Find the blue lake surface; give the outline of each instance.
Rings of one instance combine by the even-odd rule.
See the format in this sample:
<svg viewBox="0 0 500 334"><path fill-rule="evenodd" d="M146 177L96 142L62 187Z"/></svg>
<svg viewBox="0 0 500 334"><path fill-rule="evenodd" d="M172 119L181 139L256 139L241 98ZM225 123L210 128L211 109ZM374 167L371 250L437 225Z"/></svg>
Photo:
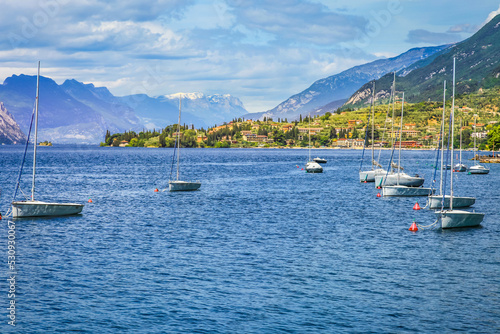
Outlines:
<svg viewBox="0 0 500 334"><path fill-rule="evenodd" d="M302 170L307 158L307 150L239 149L183 149L181 155L181 177L203 182L200 191L186 193L152 192L167 187L172 149L102 148L87 146L39 147L37 175L37 200L59 200L86 203L81 216L16 220L16 328L8 325L7 219L1 220L1 232L0 333L46 333L63 332L96 333L432 333L466 332L499 333L500 326L500 164L492 164L489 175L455 174L455 194L477 196L475 211L487 213L481 227L455 230L427 229L413 233L408 230L413 220L423 225L434 223L435 215L428 210L412 211L417 198L377 198L373 183L359 183L358 170L361 151L337 150L314 150L312 154L328 159L323 174L307 174ZM0 146L0 211L5 214L10 203L23 151L21 146ZM427 187L433 174L434 151L407 151L402 153L407 172L425 174ZM31 159L29 155L22 190L28 194L31 186ZM384 151L382 161L386 164L390 151ZM418 198L423 208L426 199Z"/></svg>

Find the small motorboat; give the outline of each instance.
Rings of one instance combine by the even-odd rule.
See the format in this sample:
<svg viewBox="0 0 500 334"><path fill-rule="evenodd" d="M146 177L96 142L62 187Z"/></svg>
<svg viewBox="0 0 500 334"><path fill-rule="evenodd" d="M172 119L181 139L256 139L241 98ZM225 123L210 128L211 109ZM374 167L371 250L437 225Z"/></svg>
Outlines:
<svg viewBox="0 0 500 334"><path fill-rule="evenodd" d="M327 160L326 159L322 159L322 158L317 157L312 160L318 163L327 163Z"/></svg>

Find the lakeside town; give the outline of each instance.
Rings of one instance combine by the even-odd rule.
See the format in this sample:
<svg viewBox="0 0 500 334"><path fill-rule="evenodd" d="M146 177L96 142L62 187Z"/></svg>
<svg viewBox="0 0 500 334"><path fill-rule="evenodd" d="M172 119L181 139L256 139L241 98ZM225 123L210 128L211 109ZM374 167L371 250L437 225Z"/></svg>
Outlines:
<svg viewBox="0 0 500 334"><path fill-rule="evenodd" d="M374 106L374 120L372 124L370 107L356 110L338 110L334 113L328 112L321 116L306 116L290 122L286 119L273 119L264 117L263 120L237 119L206 129L196 129L191 125L181 125L181 132L177 133L177 125L170 125L163 129L147 130L137 133L132 131L113 135L108 131L102 146L125 147L174 147L175 139L180 136L181 147L248 148L254 147L273 148L295 148L308 147L310 134L311 146L317 148L360 149L364 147L390 148L394 145L399 146L401 119L401 103L396 103L394 121L392 121L392 109L385 105ZM500 116L495 106L475 110L467 106L455 106L455 147L460 147L460 136L463 149L473 148L475 138L477 147L482 150L494 150L496 144L498 150L498 137L500 130ZM415 104L405 103L404 120L401 131L401 147L409 149L431 149L436 147L441 127L442 105L436 102L425 102ZM374 139L372 144L372 125Z"/></svg>

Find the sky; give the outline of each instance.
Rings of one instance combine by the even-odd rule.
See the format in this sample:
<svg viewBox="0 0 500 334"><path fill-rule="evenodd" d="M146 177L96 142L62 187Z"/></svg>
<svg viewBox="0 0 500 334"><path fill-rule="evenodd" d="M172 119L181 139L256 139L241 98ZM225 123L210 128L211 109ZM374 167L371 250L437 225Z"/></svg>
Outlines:
<svg viewBox="0 0 500 334"><path fill-rule="evenodd" d="M460 41L469 37L490 19L500 12L500 0L315 0L214 0L158 0L154 1L134 0L3 0L0 15L0 82L14 74L36 75L36 61L41 60L41 75L52 78L60 84L69 79L106 87L115 95L120 96L139 93L151 96L167 95L182 92L200 92L206 94L230 94L240 99L249 113L270 110L291 96L307 88L315 81L380 58L396 56L414 47L441 45Z"/></svg>

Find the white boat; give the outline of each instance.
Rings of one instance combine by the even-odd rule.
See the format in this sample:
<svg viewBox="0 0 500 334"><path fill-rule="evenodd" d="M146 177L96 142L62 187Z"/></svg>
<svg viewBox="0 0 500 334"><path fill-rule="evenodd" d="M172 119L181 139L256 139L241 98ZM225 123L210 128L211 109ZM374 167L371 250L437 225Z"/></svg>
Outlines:
<svg viewBox="0 0 500 334"><path fill-rule="evenodd" d="M317 162L313 161L310 161L306 163L305 169L307 173L321 173L323 172L323 168Z"/></svg>
<svg viewBox="0 0 500 334"><path fill-rule="evenodd" d="M375 182L376 178L376 176L383 176L386 174L386 170L382 169L375 169L373 170L361 171L359 172L360 182Z"/></svg>
<svg viewBox="0 0 500 334"><path fill-rule="evenodd" d="M310 120L311 118L309 114L309 152L308 161L305 166L305 169L307 173L322 173L323 171L323 169L319 163L311 159L311 147L310 128Z"/></svg>
<svg viewBox="0 0 500 334"><path fill-rule="evenodd" d="M402 100L401 121L399 135L400 135L399 142L399 152L398 165L392 166L397 168L397 173L383 176L377 176L375 182L382 185L383 196L427 196L433 193L432 189L420 187L424 182L424 179L418 176L412 176L399 171L402 169L401 164L401 147L402 131L404 107L404 93L403 91Z"/></svg>
<svg viewBox="0 0 500 334"><path fill-rule="evenodd" d="M476 156L476 136L474 136L474 151L473 155L476 162L474 166L469 167L468 172L468 174L488 174L490 170L484 166L477 163L478 160L479 162L479 155ZM474 133L476 133L477 121L477 114L474 114L474 124L475 122L474 129Z"/></svg>
<svg viewBox="0 0 500 334"><path fill-rule="evenodd" d="M179 114L177 131L176 146L174 150L177 154L177 163L176 176L176 180L169 180L169 191L173 192L174 191L191 191L198 190L201 186L201 181L183 181L179 180L180 172L180 133L181 111L181 96L179 96Z"/></svg>
<svg viewBox="0 0 500 334"><path fill-rule="evenodd" d="M418 187L422 186L424 182L424 178L417 175L411 176L403 172L398 172L400 173L395 172L387 175L384 174L375 176L375 185L386 186L402 185L410 187Z"/></svg>
<svg viewBox="0 0 500 334"><path fill-rule="evenodd" d="M488 174L490 170L484 166L478 164L470 167L469 166L468 173L471 174Z"/></svg>
<svg viewBox="0 0 500 334"><path fill-rule="evenodd" d="M35 200L36 161L37 147L38 121L39 88L40 68L40 62L38 62L37 85L35 107L35 131L34 136L33 173L32 180L31 199L23 201L15 201L11 202L12 218L39 217L43 217L62 216L80 214L84 206L83 204L71 203L64 203L46 202ZM15 195L16 193L19 186L19 182L17 183Z"/></svg>
<svg viewBox="0 0 500 334"><path fill-rule="evenodd" d="M472 227L480 225L484 218L484 214L482 213L470 212L462 210L454 210L453 180L453 175L450 179L450 185L449 210L442 209L434 212L438 217L438 222L440 222L442 229L464 227ZM454 130L455 83L455 57L453 60L453 91L451 113L451 117L452 124L451 129L450 138L454 138L453 134ZM451 165L453 165L453 145L451 145ZM441 179L441 184L443 184L443 179Z"/></svg>
<svg viewBox="0 0 500 334"><path fill-rule="evenodd" d="M467 166L461 163L459 163L455 165L453 169L454 172L466 172L467 170Z"/></svg>
<svg viewBox="0 0 500 334"><path fill-rule="evenodd" d="M444 133L445 119L446 97L446 82L445 80L443 91L443 106L441 130L441 134L440 138L441 144L441 156L440 187L438 195L429 195L427 203L427 207L432 210L442 209L446 209L450 208L450 202L451 196L443 194L444 191L443 186L443 170L445 170L444 165ZM463 197L453 196L453 206L457 208L463 208L471 206L474 204L476 199L473 197ZM453 168L458 170L460 163ZM453 159L453 152L451 157ZM461 129L461 123L460 126Z"/></svg>
<svg viewBox="0 0 500 334"><path fill-rule="evenodd" d="M469 227L474 227L480 225L484 218L485 214L481 213L471 212L460 210L448 210L443 212L437 211L436 213L440 215L441 224L441 228L446 229L450 228Z"/></svg>
<svg viewBox="0 0 500 334"><path fill-rule="evenodd" d="M392 186L383 186L382 188L383 196L396 196L400 197L421 196L428 196L433 193L433 189L429 188L419 187L411 187L399 185Z"/></svg>
<svg viewBox="0 0 500 334"><path fill-rule="evenodd" d="M428 208L433 210L437 209L446 208L450 208L450 195L445 195L443 203L443 195L433 195L428 197ZM453 207L458 208L462 208L469 207L475 204L476 198L472 197L463 197L453 196Z"/></svg>
<svg viewBox="0 0 500 334"><path fill-rule="evenodd" d="M13 218L30 217L62 216L68 215L72 215L77 214L81 212L83 208L83 204L69 203L54 203L38 201L16 201L12 203L12 212Z"/></svg>
<svg viewBox="0 0 500 334"><path fill-rule="evenodd" d="M313 159L313 161L321 164L322 163L327 163L327 160L322 158L317 157Z"/></svg>

